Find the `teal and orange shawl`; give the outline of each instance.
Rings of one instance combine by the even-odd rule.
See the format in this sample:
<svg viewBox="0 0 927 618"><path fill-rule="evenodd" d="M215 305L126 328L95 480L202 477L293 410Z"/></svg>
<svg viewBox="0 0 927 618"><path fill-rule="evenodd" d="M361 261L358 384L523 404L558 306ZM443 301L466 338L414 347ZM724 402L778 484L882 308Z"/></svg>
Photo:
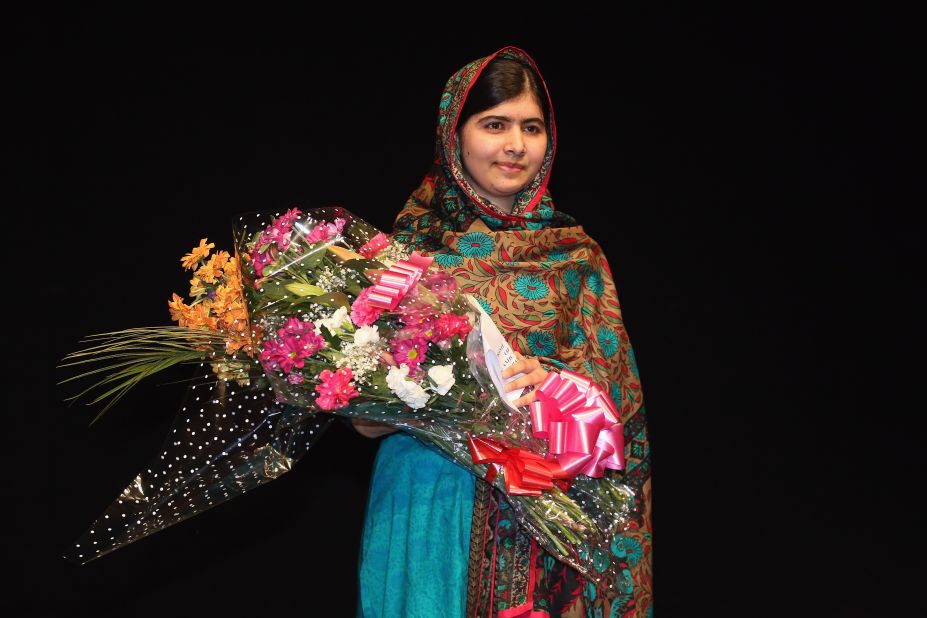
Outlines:
<svg viewBox="0 0 927 618"><path fill-rule="evenodd" d="M609 389L624 424L627 470L605 472L635 489L637 515L632 527L613 539L610 555L592 557L601 564L619 561L620 580L596 584L550 556L517 526L501 494L486 483L479 483L474 507L469 574L468 616L521 616L536 610L557 615L574 605L581 595L590 616L644 616L652 613L652 551L649 448L640 379L610 269L601 248L571 216L556 210L548 185L557 142L552 104L549 109L548 146L543 165L536 178L516 195L512 214L505 214L478 194L464 177L455 133L460 112L472 84L494 57L512 58L534 71L550 103L547 87L532 58L520 48L509 46L461 67L447 82L440 100L434 164L395 219L394 238L430 256L456 279L463 291L475 294L516 351L539 358L548 368L567 368L587 376Z"/></svg>

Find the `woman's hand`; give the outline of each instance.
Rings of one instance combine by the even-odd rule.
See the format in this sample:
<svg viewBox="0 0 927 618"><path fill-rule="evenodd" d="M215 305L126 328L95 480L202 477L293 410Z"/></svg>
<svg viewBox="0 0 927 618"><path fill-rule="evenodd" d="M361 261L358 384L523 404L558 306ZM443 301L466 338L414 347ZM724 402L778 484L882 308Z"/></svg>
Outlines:
<svg viewBox="0 0 927 618"><path fill-rule="evenodd" d="M546 378L548 371L543 367L538 359L533 357L525 358L520 353L515 352L518 361L503 371L502 376L505 379L518 373L526 374L505 384L505 391L509 392L540 384ZM515 407L527 406L536 400L536 391L532 391L512 402Z"/></svg>
<svg viewBox="0 0 927 618"><path fill-rule="evenodd" d="M399 430L396 427L377 422L359 418L352 418L351 422L356 431L363 436L371 439L376 438L393 433ZM379 360L385 364L395 367L397 366L394 358L388 351L383 351Z"/></svg>
<svg viewBox="0 0 927 618"><path fill-rule="evenodd" d="M356 431L363 436L371 439L376 438L393 433L399 430L396 427L369 420L357 418L352 418L351 422Z"/></svg>

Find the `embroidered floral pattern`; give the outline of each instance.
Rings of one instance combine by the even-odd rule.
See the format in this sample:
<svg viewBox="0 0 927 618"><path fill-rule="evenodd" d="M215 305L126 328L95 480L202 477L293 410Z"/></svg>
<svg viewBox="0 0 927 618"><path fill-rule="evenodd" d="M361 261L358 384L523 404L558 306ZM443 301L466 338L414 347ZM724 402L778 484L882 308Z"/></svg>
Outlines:
<svg viewBox="0 0 927 618"><path fill-rule="evenodd" d="M570 298L575 299L578 297L581 283L579 273L574 269L569 269L563 273L563 280Z"/></svg>
<svg viewBox="0 0 927 618"><path fill-rule="evenodd" d="M568 345L571 347L579 347L583 345L586 340L585 334L580 324L575 321L571 321L569 325L568 340Z"/></svg>
<svg viewBox="0 0 927 618"><path fill-rule="evenodd" d="M463 235L458 242L458 249L463 256L477 258L484 258L490 255L493 249L493 242L489 235L479 232L474 232Z"/></svg>
<svg viewBox="0 0 927 618"><path fill-rule="evenodd" d="M514 287L517 292L529 300L537 300L544 297L548 294L548 287L544 280L534 275L517 275L514 283Z"/></svg>
<svg viewBox="0 0 927 618"><path fill-rule="evenodd" d="M618 337L612 330L603 325L599 328L597 336L599 345L603 353L606 357L610 357L617 353L619 348Z"/></svg>
<svg viewBox="0 0 927 618"><path fill-rule="evenodd" d="M553 336L548 331L534 331L527 334L527 341L532 355L537 356L552 356L556 351L556 347Z"/></svg>

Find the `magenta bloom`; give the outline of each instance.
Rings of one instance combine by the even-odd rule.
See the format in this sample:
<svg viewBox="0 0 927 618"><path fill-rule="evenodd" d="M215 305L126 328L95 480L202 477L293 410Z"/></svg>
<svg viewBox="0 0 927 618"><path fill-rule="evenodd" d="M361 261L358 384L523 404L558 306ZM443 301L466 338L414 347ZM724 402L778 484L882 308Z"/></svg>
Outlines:
<svg viewBox="0 0 927 618"><path fill-rule="evenodd" d="M439 301L446 301L453 297L456 291L456 282L454 277L443 271L435 271L427 275L421 280L423 285L434 294L435 294Z"/></svg>
<svg viewBox="0 0 927 618"><path fill-rule="evenodd" d="M305 356L307 357L312 355L326 347L326 343L323 337L315 332L313 328L301 334L289 335L283 340L288 341L292 340L295 346L298 346L305 351Z"/></svg>
<svg viewBox="0 0 927 618"><path fill-rule="evenodd" d="M265 347L261 354L261 359L266 365L269 364L272 368L277 369L285 373L289 373L295 367L302 368L304 364L303 360L307 355L302 354L303 348L294 337L293 339L281 340L276 339L265 342Z"/></svg>
<svg viewBox="0 0 927 618"><path fill-rule="evenodd" d="M399 305L400 316L403 323L407 326L411 326L420 325L435 319L438 315L434 307L418 300L404 305Z"/></svg>
<svg viewBox="0 0 927 618"><path fill-rule="evenodd" d="M301 384L304 380L303 376L298 373L292 373L287 376L287 381L291 384L296 385Z"/></svg>
<svg viewBox="0 0 927 618"><path fill-rule="evenodd" d="M275 242L281 251L285 251L289 244L293 225L298 216L301 212L295 208L288 211L277 219L265 231L262 240L265 242Z"/></svg>
<svg viewBox="0 0 927 618"><path fill-rule="evenodd" d="M325 343L323 338L313 332L302 335L288 335L284 337L265 341L264 348L260 356L263 365L272 369L277 369L288 374L295 368L303 368L304 360L324 347Z"/></svg>
<svg viewBox="0 0 927 618"><path fill-rule="evenodd" d="M285 213L279 217L278 222L281 226L291 227L296 220L302 213L298 208L292 208Z"/></svg>
<svg viewBox="0 0 927 618"><path fill-rule="evenodd" d="M448 340L458 334L462 339L466 337L472 328L471 324L466 316L452 313L447 313L440 315L437 321L436 328L438 335L438 340Z"/></svg>
<svg viewBox="0 0 927 618"><path fill-rule="evenodd" d="M289 245L293 224L302 212L294 207L286 212L265 229L251 253L252 263L259 277L263 277L263 269L269 264L276 260L280 251L285 251Z"/></svg>
<svg viewBox="0 0 927 618"><path fill-rule="evenodd" d="M283 327L277 330L277 332L280 337L292 336L303 336L313 332L314 335L314 325L310 322L303 321L296 317L288 318Z"/></svg>
<svg viewBox="0 0 927 618"><path fill-rule="evenodd" d="M441 336L440 332L437 328L438 324L437 320L427 320L420 323L406 326L398 332L399 337L404 338L409 338L420 337L432 342L437 342L441 340Z"/></svg>
<svg viewBox="0 0 927 618"><path fill-rule="evenodd" d="M428 342L424 337L419 336L404 339L394 340L391 342L390 351L394 358L397 365L407 364L412 369L418 366L425 358Z"/></svg>
<svg viewBox="0 0 927 618"><path fill-rule="evenodd" d="M314 388L319 394L316 400L319 407L324 410L333 410L342 408L348 405L350 399L359 395L357 390L351 382L353 374L350 368L346 367L333 372L327 369L322 371L318 378L322 381Z"/></svg>
<svg viewBox="0 0 927 618"><path fill-rule="evenodd" d="M381 308L372 306L369 301L369 296L373 289L371 286L362 290L358 296L352 304L351 311L351 321L358 326L368 326L372 324L379 318L383 311Z"/></svg>
<svg viewBox="0 0 927 618"><path fill-rule="evenodd" d="M265 251L258 251L258 247L262 246L260 239L251 254L252 259L252 263L258 276L263 278L263 271L266 266L274 262L278 255L278 251L276 245L271 244Z"/></svg>
<svg viewBox="0 0 927 618"><path fill-rule="evenodd" d="M343 218L336 218L333 223L320 223L314 227L306 237L306 240L311 243L322 242L327 241L341 232L346 222Z"/></svg>

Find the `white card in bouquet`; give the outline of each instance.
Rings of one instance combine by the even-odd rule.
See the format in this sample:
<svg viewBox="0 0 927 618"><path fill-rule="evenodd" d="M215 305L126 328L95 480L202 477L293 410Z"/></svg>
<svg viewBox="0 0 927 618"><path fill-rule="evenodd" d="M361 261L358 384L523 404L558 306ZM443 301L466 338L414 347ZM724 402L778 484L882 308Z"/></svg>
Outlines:
<svg viewBox="0 0 927 618"><path fill-rule="evenodd" d="M485 311L480 303L470 294L466 294L465 297L468 303L480 317L479 323L483 345L483 351L487 367L492 380L503 401L514 410L518 410L511 402L520 397L522 391L517 389L507 394L504 390L504 384L525 374L518 373L504 380L502 376L502 371L518 361L512 348L506 341L489 314Z"/></svg>

